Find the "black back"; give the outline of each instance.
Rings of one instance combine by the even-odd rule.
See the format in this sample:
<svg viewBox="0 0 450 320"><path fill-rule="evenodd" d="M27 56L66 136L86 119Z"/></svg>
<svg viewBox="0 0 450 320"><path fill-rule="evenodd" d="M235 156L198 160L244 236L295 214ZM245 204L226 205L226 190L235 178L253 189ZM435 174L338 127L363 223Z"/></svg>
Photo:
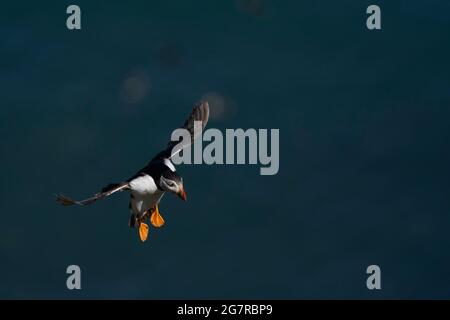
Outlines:
<svg viewBox="0 0 450 320"><path fill-rule="evenodd" d="M162 174L165 178L167 178L176 182L181 182L181 177L177 173L172 171L165 165L163 161L152 161L146 166L137 172L137 173L127 180L127 183L134 179L144 174L151 176L155 182L158 189L162 190L159 184L160 178Z"/></svg>

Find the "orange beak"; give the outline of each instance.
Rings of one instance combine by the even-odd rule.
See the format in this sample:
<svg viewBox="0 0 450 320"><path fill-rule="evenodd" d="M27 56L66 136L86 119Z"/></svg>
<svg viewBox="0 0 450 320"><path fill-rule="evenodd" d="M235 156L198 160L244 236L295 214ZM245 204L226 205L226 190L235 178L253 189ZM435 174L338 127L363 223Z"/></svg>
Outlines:
<svg viewBox="0 0 450 320"><path fill-rule="evenodd" d="M185 191L184 188L181 188L180 192L177 194L183 201L187 201L187 196Z"/></svg>

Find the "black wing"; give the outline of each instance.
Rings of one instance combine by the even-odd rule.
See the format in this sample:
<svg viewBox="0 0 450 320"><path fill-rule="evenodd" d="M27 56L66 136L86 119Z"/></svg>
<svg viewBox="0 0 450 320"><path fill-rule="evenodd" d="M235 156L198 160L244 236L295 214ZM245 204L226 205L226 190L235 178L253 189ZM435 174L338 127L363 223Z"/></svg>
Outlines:
<svg viewBox="0 0 450 320"><path fill-rule="evenodd" d="M194 121L202 121L202 129L205 128L209 118L209 105L207 101L202 101L195 104L189 116L186 120L184 124L181 128L188 130L191 136L190 141L184 141L181 144L180 141L170 141L165 149L153 158L152 161L164 159L169 159L173 156L178 153L185 148L190 146L194 141L197 137L198 133L196 132L194 133Z"/></svg>
<svg viewBox="0 0 450 320"><path fill-rule="evenodd" d="M110 184L102 189L99 193L95 194L94 196L83 200L77 201L60 194L56 194L57 201L64 206L77 205L83 206L91 204L98 200L108 196L118 191L122 191L129 188L128 182L123 182L119 184Z"/></svg>

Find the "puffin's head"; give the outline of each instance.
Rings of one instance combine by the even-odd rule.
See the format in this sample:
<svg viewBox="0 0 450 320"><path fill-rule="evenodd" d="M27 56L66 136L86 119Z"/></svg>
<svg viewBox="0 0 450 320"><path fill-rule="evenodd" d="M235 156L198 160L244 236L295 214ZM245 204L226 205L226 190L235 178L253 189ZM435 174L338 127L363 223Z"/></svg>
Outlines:
<svg viewBox="0 0 450 320"><path fill-rule="evenodd" d="M170 170L165 170L162 174L160 178L159 184L162 190L166 192L170 192L176 195L182 199L184 201L186 201L186 193L184 190L183 181L182 179L177 173Z"/></svg>

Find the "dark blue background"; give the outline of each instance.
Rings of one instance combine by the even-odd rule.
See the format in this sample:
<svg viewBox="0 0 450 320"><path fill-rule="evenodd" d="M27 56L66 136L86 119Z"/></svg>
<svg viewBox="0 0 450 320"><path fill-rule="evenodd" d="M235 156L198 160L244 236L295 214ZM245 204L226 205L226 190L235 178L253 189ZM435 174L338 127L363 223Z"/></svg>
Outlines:
<svg viewBox="0 0 450 320"><path fill-rule="evenodd" d="M422 1L284 1L262 0L218 1L179 1L134 1L115 3L108 1L75 1L82 9L82 31L68 31L65 25L67 1L1 4L0 23L0 111L1 149L0 298L450 298L449 170L450 62L450 3L444 0ZM135 231L128 228L128 194L122 193L87 208L64 208L57 205L52 194L59 191L78 198L89 196L105 184L130 177L166 144L172 130L184 120L193 102L205 97L212 103L211 128L280 128L280 170L277 176L260 176L258 166L180 166L190 201L186 204L167 194L160 205L167 225L161 230L150 229L150 240L142 245ZM382 291L367 291L365 269L370 264L379 264L382 272ZM66 290L66 266L76 264L82 268L82 290L77 292ZM366 7L374 3L382 8L382 31L369 31L366 27Z"/></svg>

